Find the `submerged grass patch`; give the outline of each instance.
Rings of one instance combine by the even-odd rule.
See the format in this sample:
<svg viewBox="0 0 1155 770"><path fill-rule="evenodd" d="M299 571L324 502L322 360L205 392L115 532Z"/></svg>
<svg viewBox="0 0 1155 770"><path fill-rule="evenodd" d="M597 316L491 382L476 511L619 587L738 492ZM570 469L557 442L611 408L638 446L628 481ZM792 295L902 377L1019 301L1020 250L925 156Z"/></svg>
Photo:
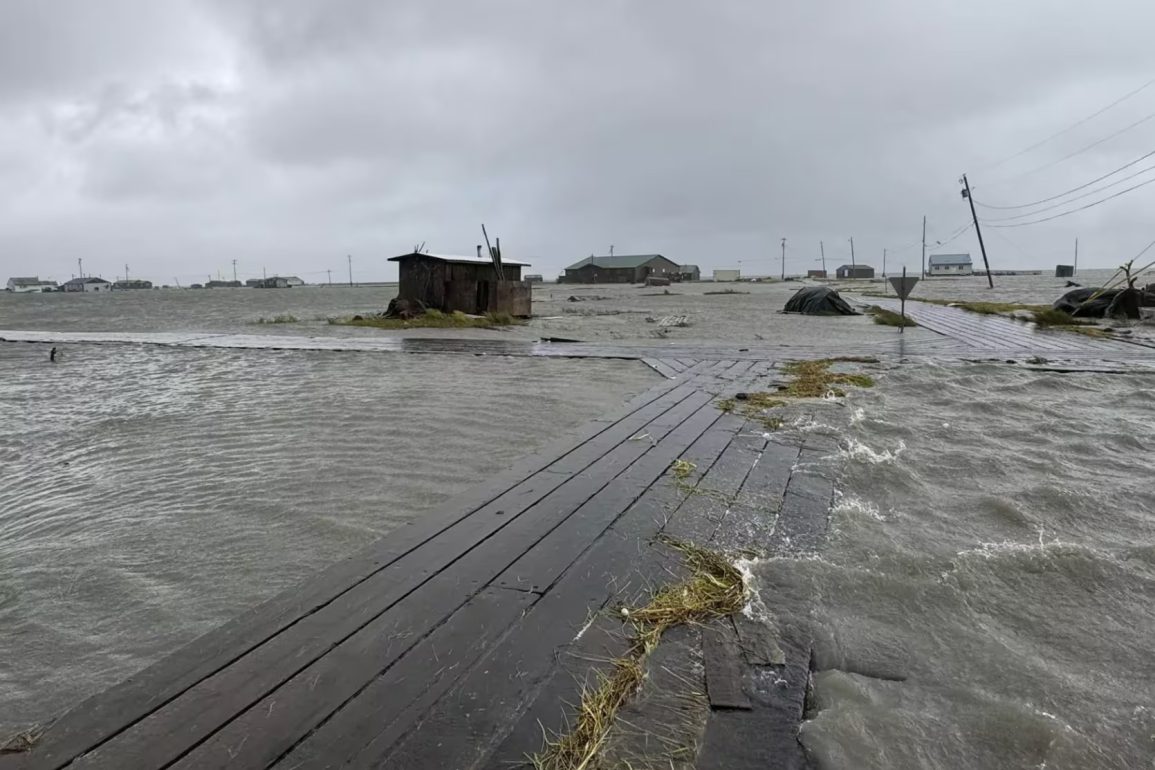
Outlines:
<svg viewBox="0 0 1155 770"><path fill-rule="evenodd" d="M389 318L382 316L356 316L349 318L328 318L330 324L388 329L429 328L491 328L507 326L522 323L517 319L506 313L488 313L483 316L473 316L457 311L450 313L444 313L438 310L432 309L412 319Z"/></svg>
<svg viewBox="0 0 1155 770"><path fill-rule="evenodd" d="M253 323L260 324L291 324L300 322L298 318L290 314L280 314L270 318L260 317Z"/></svg>
<svg viewBox="0 0 1155 770"><path fill-rule="evenodd" d="M1031 314L1035 323L1040 327L1069 327L1063 330L1074 330L1070 327L1093 324L1094 320L1076 318L1063 311L1057 310L1049 305L1039 304L974 301L963 301L932 299L921 299L917 301L938 305L955 307L982 315L1009 315L1018 311L1026 311Z"/></svg>
<svg viewBox="0 0 1155 770"><path fill-rule="evenodd" d="M791 398L820 398L831 392L836 396L845 396L845 392L837 385L850 385L866 388L872 387L875 383L873 378L865 374L851 374L830 372L831 364L847 359L821 359L819 360L789 362L782 368L795 378L781 389L781 394Z"/></svg>
<svg viewBox="0 0 1155 770"><path fill-rule="evenodd" d="M699 624L740 611L746 603L748 590L740 572L722 554L670 539L661 539L664 543L682 554L689 575L684 581L661 588L645 606L632 609L622 607L621 614L632 626L632 633L626 653L611 662L611 673L599 675L596 685L583 691L575 723L570 733L546 741L544 751L532 757L533 766L539 770L593 770L621 707L640 690L644 681L647 659L657 647L666 631L680 625Z"/></svg>
<svg viewBox="0 0 1155 770"><path fill-rule="evenodd" d="M873 306L866 311L873 316L873 320L875 324L897 327L915 327L918 325L913 319L883 308L877 306Z"/></svg>

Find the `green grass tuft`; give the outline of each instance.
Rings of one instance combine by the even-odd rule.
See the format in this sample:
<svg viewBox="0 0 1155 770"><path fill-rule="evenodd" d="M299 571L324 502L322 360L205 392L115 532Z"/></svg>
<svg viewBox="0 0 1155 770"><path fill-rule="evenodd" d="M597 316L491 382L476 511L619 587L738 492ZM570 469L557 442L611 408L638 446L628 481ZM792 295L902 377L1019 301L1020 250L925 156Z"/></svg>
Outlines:
<svg viewBox="0 0 1155 770"><path fill-rule="evenodd" d="M895 327L916 327L918 324L911 318L902 316L901 314L876 306L872 306L867 312L873 316L874 324L885 325Z"/></svg>
<svg viewBox="0 0 1155 770"><path fill-rule="evenodd" d="M270 318L260 317L254 322L257 324L292 324L300 322L298 318L290 314L280 314Z"/></svg>

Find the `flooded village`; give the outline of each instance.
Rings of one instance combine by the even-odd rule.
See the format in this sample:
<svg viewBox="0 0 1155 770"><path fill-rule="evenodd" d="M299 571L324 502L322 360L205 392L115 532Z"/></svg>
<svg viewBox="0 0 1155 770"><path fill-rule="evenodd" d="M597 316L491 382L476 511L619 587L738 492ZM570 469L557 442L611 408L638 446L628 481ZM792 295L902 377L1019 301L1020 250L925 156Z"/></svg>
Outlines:
<svg viewBox="0 0 1155 770"><path fill-rule="evenodd" d="M1155 748L1155 234L1150 229L1155 8L1126 0L1059 11L1043 4L680 4L260 3L10 0L0 13L0 303L0 770L1085 770L1151 770Z"/></svg>

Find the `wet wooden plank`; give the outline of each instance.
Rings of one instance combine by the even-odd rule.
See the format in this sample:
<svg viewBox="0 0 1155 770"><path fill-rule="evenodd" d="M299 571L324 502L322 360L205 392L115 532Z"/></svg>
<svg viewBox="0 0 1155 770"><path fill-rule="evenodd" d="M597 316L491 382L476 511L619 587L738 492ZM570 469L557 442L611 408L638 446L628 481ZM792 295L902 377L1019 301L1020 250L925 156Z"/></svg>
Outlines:
<svg viewBox="0 0 1155 770"><path fill-rule="evenodd" d="M674 379L679 371L671 367L663 360L651 358L643 358L641 361L664 377L670 379Z"/></svg>
<svg viewBox="0 0 1155 770"><path fill-rule="evenodd" d="M743 671L742 658L735 629L729 619L725 618L704 628L702 637L705 672L708 698L712 709L733 709L748 710L752 709L751 702L742 689Z"/></svg>
<svg viewBox="0 0 1155 770"><path fill-rule="evenodd" d="M559 661L591 616L610 601L626 600L649 590L664 561L650 544L682 497L672 483L658 482L609 528L605 535L573 564L498 647L437 704L431 704L419 727L393 748L397 735L382 735L363 753L354 767L372 767L386 760L399 767L471 767L481 761L499 766L506 761L520 762L527 753L541 749L542 730L563 730L568 703L575 702L579 683L561 671ZM707 467L723 450L733 435L733 425L724 428L718 421L682 455Z"/></svg>

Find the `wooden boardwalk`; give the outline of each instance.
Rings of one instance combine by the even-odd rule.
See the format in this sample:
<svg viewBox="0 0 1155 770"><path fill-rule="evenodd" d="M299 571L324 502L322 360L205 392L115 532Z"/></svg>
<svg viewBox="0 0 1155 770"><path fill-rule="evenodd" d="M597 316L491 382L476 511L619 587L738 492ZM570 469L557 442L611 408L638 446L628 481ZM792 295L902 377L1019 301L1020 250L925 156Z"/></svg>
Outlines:
<svg viewBox="0 0 1155 770"><path fill-rule="evenodd" d="M623 644L621 621L600 612L671 580L669 553L653 541L660 533L726 548L762 543L773 554L812 549L823 541L833 490L832 481L809 470L808 456L830 451L817 436L798 446L772 440L758 427L717 409L714 393L765 386L776 371L770 362L719 360L665 364L682 369L671 379L634 400L613 420L600 421L519 463L471 494L404 526L362 552L227 624L59 718L28 754L0 756L0 768L144 769L389 767L404 768L509 768L542 748L542 729L563 731L582 686L574 661L602 658ZM720 766L731 768L762 767L771 754L783 767L805 764L795 734L803 709L809 662L808 639L780 640L791 653L786 662L773 663L755 631L728 622L708 638L715 664L706 670L710 695L745 691L740 708L711 711L706 744L744 735L750 740ZM699 469L688 481L711 494L694 494L671 478L671 465L682 458Z"/></svg>

